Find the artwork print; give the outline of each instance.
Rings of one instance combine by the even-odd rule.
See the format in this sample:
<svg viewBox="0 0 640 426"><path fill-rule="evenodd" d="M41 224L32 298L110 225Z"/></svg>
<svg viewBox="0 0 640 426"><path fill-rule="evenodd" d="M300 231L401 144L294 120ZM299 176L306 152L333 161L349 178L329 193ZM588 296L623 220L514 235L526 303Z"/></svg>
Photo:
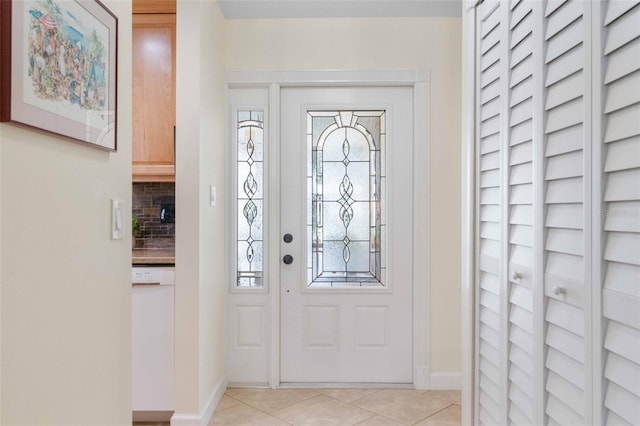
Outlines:
<svg viewBox="0 0 640 426"><path fill-rule="evenodd" d="M0 16L2 20L0 48L0 82L2 89L0 96L0 121L29 126L92 144L110 150L116 150L117 18L97 0L2 0L0 7Z"/></svg>
<svg viewBox="0 0 640 426"><path fill-rule="evenodd" d="M28 78L24 79L24 101L39 107L80 121L84 115L83 111L91 111L98 117L102 117L109 108L106 90L109 78L108 71L108 59L105 55L109 48L108 28L95 19L76 2L47 0L25 2L25 32L23 39L27 45L24 50Z"/></svg>

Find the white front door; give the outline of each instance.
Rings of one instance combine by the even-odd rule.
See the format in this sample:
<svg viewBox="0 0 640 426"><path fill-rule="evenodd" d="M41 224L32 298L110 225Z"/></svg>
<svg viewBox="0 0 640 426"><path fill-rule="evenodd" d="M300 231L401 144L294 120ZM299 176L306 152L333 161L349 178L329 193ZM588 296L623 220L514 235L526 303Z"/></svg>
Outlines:
<svg viewBox="0 0 640 426"><path fill-rule="evenodd" d="M370 383L412 383L412 378L413 200L413 91L410 87L283 88L281 92L281 201L280 208L281 344L281 382Z"/></svg>

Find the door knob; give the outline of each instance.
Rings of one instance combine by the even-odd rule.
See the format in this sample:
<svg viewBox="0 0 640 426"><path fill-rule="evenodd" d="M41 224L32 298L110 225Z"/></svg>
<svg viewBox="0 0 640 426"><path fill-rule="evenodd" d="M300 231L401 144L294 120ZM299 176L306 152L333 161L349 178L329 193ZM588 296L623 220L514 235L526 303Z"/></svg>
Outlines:
<svg viewBox="0 0 640 426"><path fill-rule="evenodd" d="M564 287L560 286L553 286L552 290L554 294L554 295L558 296L566 294L566 290Z"/></svg>
<svg viewBox="0 0 640 426"><path fill-rule="evenodd" d="M522 274L518 272L514 272L512 279L514 280L518 280L524 277L523 276Z"/></svg>
<svg viewBox="0 0 640 426"><path fill-rule="evenodd" d="M288 233L283 236L284 243L291 243L293 240L293 236L290 234Z"/></svg>
<svg viewBox="0 0 640 426"><path fill-rule="evenodd" d="M293 257L290 255L285 255L283 258L283 262L288 265L292 263L293 261Z"/></svg>

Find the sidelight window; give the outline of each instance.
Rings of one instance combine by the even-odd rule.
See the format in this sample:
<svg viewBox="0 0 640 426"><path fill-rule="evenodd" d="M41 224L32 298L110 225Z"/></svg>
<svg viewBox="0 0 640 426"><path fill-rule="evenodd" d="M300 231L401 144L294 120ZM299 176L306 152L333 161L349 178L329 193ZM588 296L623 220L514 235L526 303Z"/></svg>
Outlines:
<svg viewBox="0 0 640 426"><path fill-rule="evenodd" d="M262 111L238 111L237 116L237 258L237 286L242 288L253 287L263 287L263 213L264 209L263 142L264 119Z"/></svg>

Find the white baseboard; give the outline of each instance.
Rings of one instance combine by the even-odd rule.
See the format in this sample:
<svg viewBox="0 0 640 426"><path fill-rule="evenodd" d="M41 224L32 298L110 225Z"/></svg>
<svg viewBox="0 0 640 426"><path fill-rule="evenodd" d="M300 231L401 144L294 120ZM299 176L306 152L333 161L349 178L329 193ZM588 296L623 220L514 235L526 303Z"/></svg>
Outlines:
<svg viewBox="0 0 640 426"><path fill-rule="evenodd" d="M202 422L201 421L201 416L197 415L181 414L175 414L171 417L170 426L201 426Z"/></svg>
<svg viewBox="0 0 640 426"><path fill-rule="evenodd" d="M462 377L460 373L438 372L440 373L431 373L430 378L430 390L461 390L461 381Z"/></svg>
<svg viewBox="0 0 640 426"><path fill-rule="evenodd" d="M217 383L207 401L203 410L201 426L208 426L212 418L216 408L223 396L225 392L228 385L228 380L225 374L218 383Z"/></svg>
<svg viewBox="0 0 640 426"><path fill-rule="evenodd" d="M228 382L225 375L216 385L212 391L200 415L186 414L174 414L171 419L171 426L207 426L210 422L217 406L225 392Z"/></svg>

